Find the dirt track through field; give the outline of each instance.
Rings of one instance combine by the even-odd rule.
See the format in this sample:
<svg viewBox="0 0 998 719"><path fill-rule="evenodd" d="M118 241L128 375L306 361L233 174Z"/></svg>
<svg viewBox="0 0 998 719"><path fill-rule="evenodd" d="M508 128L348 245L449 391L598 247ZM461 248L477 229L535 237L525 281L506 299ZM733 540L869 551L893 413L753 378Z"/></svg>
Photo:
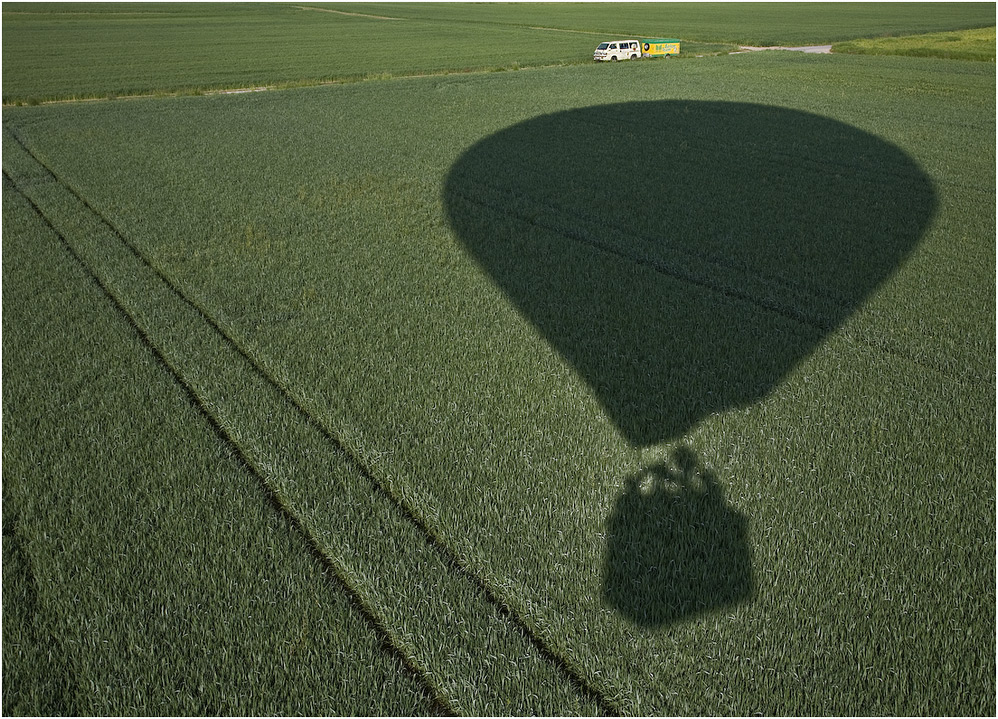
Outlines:
<svg viewBox="0 0 998 719"><path fill-rule="evenodd" d="M404 20L405 18L386 16L381 16L377 15L344 11L324 8L320 8L308 6L299 6L295 5L296 9L330 13L342 15L384 20Z"/></svg>
<svg viewBox="0 0 998 719"><path fill-rule="evenodd" d="M827 45L801 46L796 47L778 46L740 46L740 51L730 54L737 54L745 52L750 52L768 50L777 50L796 51L811 54L831 54L832 50L832 45Z"/></svg>
<svg viewBox="0 0 998 719"><path fill-rule="evenodd" d="M5 142L14 158L10 180L110 298L215 430L217 435L258 479L270 505L290 522L387 649L425 686L427 697L443 714L526 714L619 715L622 710L609 698L603 682L595 682L549 644L495 589L465 564L406 498L369 468L360 454L329 428L228 330L167 277L115 225L35 155L21 138L5 125ZM337 511L326 511L323 498L310 495L311 488L337 487ZM520 686L549 687L549 697L519 696ZM496 682L493 676L497 664L506 666L509 683ZM414 611L413 587L418 587L419 606L429 608L423 616ZM232 399L249 395L254 397L252 412ZM391 581L398 572L409 579L404 583Z"/></svg>

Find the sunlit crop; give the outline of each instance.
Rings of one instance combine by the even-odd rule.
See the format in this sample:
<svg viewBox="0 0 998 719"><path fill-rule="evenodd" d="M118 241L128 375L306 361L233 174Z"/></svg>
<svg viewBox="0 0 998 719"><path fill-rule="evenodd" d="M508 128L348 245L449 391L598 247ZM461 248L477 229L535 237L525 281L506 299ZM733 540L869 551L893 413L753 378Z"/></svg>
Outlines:
<svg viewBox="0 0 998 719"><path fill-rule="evenodd" d="M995 246L994 65L930 59L766 53L489 73L444 74L234 95L167 97L3 108L3 610L3 714L358 714L371 715L994 714L995 680ZM456 13L446 27L478 27L464 9L403 7L398 13Z"/></svg>

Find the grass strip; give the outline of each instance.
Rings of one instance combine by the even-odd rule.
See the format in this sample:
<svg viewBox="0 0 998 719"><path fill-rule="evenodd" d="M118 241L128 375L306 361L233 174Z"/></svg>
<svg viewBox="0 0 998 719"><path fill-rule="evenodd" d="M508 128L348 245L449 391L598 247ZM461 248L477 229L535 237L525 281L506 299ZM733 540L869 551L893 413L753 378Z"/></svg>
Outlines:
<svg viewBox="0 0 998 719"><path fill-rule="evenodd" d="M880 37L859 39L833 44L832 52L846 54L887 55L991 62L994 62L996 53L996 27L911 35L897 37Z"/></svg>
<svg viewBox="0 0 998 719"><path fill-rule="evenodd" d="M11 134L5 145L15 180L120 305L245 461L265 482L274 501L292 518L359 601L366 597L366 613L390 636L397 649L456 712L476 714L563 713L590 714L616 712L615 706L526 628L487 586L461 567L432 532L274 382L194 304L189 302L130 245L123 236L44 166Z"/></svg>

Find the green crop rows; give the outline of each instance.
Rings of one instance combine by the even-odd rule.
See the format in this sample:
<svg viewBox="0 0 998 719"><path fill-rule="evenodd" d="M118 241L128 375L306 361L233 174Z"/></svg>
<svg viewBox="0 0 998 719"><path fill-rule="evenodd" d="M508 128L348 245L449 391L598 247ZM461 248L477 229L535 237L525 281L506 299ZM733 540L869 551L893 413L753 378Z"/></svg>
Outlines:
<svg viewBox="0 0 998 719"><path fill-rule="evenodd" d="M280 87L418 74L517 69L521 67L584 63L591 60L595 34L682 36L684 57L735 50L738 45L795 45L828 43L866 37L994 26L994 9L984 3L853 5L846 11L835 4L759 3L734 8L700 3L559 5L542 3L516 6L480 4L250 4L239 6L215 4L125 3L91 5L83 13L77 3L4 3L3 14L3 104L32 103L50 100L164 93L197 93L227 88Z"/></svg>
<svg viewBox="0 0 998 719"><path fill-rule="evenodd" d="M4 101L386 75L371 81L233 95L155 97L3 108L3 714L636 714L995 714L995 76L993 63L876 56L761 53L598 65L572 59L596 45L589 31L668 30L662 6L527 6L364 5L251 7L97 6L95 15L11 19L4 5ZM85 83L19 67L57 19L63 33L107 29L95 57L155 20L165 36L204 21L220 32L218 77L205 75L211 56L181 68L153 44L124 70L105 57ZM980 7L923 5L900 27L881 6L793 8L770 32L782 44L973 27ZM376 53L321 72L307 57L331 26L356 39L377 23L398 23L414 54L381 65ZM713 6L701 18L677 5L675 22L703 45L767 39ZM251 76L233 47L267 27L275 48L298 35L301 53ZM522 41L533 33L565 39L524 55ZM835 33L814 35L813 17L834 19ZM457 35L464 37L442 58L427 49ZM39 32L30 43L7 34L22 26ZM462 73L519 63L535 70Z"/></svg>

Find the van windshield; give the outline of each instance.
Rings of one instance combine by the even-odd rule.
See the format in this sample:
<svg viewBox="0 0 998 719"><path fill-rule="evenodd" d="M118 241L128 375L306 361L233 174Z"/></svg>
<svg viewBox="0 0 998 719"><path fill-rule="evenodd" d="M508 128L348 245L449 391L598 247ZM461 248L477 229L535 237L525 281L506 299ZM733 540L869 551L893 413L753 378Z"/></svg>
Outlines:
<svg viewBox="0 0 998 719"><path fill-rule="evenodd" d="M600 43L598 47L597 46L597 50L606 50L609 46L609 44L604 42L605 43Z"/></svg>

